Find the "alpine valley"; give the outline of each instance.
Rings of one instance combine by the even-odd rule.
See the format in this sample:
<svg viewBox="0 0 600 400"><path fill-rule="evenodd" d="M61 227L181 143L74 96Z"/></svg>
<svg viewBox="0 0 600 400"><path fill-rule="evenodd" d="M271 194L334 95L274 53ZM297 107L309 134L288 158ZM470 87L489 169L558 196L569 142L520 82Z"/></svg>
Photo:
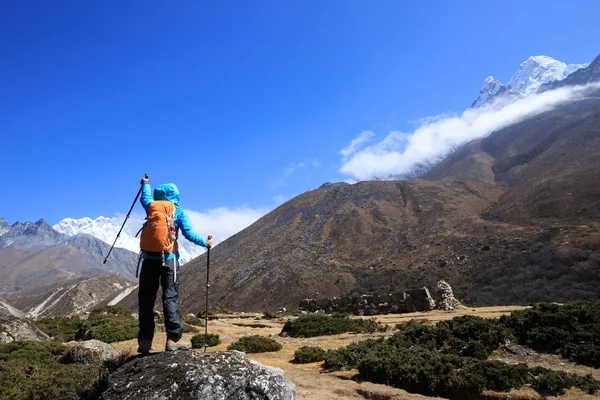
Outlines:
<svg viewBox="0 0 600 400"><path fill-rule="evenodd" d="M585 95L464 144L434 163L415 165L410 175L355 183L326 183L285 203L211 249L211 303L242 311L260 311L281 307L296 308L302 299L315 296L327 297L413 289L433 285L442 278L451 284L460 300L473 305L523 304L535 301L565 301L579 299L597 299L600 294L600 150L600 85L600 56L588 64L567 64L545 56L534 56L523 62L506 85L491 77L487 78L472 107L486 107L500 100L508 103L534 94L577 85L589 85ZM101 304L117 304L137 308L135 284L138 244L135 235L142 221L128 221L108 264L101 263L123 222L123 218L65 219L52 227L44 221L8 224L0 219L0 294L2 310L13 315L54 315L79 313ZM182 253L185 260L180 276L180 296L183 312L197 312L203 307L207 259L202 249L182 239Z"/></svg>

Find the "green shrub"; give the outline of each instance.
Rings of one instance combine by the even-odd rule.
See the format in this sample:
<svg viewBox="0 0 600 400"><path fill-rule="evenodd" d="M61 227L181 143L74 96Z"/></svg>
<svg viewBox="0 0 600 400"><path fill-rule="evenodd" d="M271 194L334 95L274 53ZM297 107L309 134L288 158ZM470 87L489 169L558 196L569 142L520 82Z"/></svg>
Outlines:
<svg viewBox="0 0 600 400"><path fill-rule="evenodd" d="M192 325L188 324L184 322L183 327L183 332L186 333L196 333L200 331L198 328Z"/></svg>
<svg viewBox="0 0 600 400"><path fill-rule="evenodd" d="M134 312L127 308L120 306L116 306L105 306L97 308L91 311L90 316L104 315L123 316L127 316L127 317L131 316Z"/></svg>
<svg viewBox="0 0 600 400"><path fill-rule="evenodd" d="M50 336L56 341L61 342L67 342L73 340L85 340L96 339L107 343L111 343L136 338L138 331L138 321L130 315L133 313L128 309L122 307L112 306L106 306L92 311L87 320L82 320L75 318L60 317L42 318L35 323L38 328Z"/></svg>
<svg viewBox="0 0 600 400"><path fill-rule="evenodd" d="M530 347L539 352L550 353L558 353L576 362L594 367L600 367L600 301L591 302L587 301L582 301L561 305L550 303L539 303L528 309L514 312L509 316L502 316L499 323L510 329L520 344Z"/></svg>
<svg viewBox="0 0 600 400"><path fill-rule="evenodd" d="M216 306L212 307L208 307L208 316L214 316L220 314L232 314L232 311L226 307L222 306ZM197 314L198 319L199 318L205 318L206 314L206 310L205 308L200 310Z"/></svg>
<svg viewBox="0 0 600 400"><path fill-rule="evenodd" d="M327 351L324 359L323 368L330 370L347 370L357 368L361 360L365 358L369 353L378 354L381 350L385 351L389 351L391 346L383 339L369 339L351 344L343 348Z"/></svg>
<svg viewBox="0 0 600 400"><path fill-rule="evenodd" d="M327 352L320 347L302 346L296 350L294 354L294 358L291 362L301 364L323 361Z"/></svg>
<svg viewBox="0 0 600 400"><path fill-rule="evenodd" d="M138 321L130 316L98 315L90 315L87 321L81 321L74 339L77 340L85 340L96 339L108 343L117 342L136 338L138 333Z"/></svg>
<svg viewBox="0 0 600 400"><path fill-rule="evenodd" d="M196 316L187 314L183 316L182 317L182 318L185 323L190 325L203 327L204 325L204 320L201 319Z"/></svg>
<svg viewBox="0 0 600 400"><path fill-rule="evenodd" d="M345 315L337 315L312 314L300 316L296 319L291 321L285 328L289 335L293 337L310 337L339 334L349 332L354 332L358 333L367 332L371 333L377 331L380 326L375 320L369 319L352 319Z"/></svg>
<svg viewBox="0 0 600 400"><path fill-rule="evenodd" d="M247 353L254 353L271 352L278 351L282 348L281 344L269 338L257 335L251 336L245 336L228 346L227 350L236 350L241 351Z"/></svg>
<svg viewBox="0 0 600 400"><path fill-rule="evenodd" d="M380 323L373 319L351 318L350 321L350 332L357 333L372 333L377 331L386 330Z"/></svg>
<svg viewBox="0 0 600 400"><path fill-rule="evenodd" d="M525 364L511 365L496 361L486 361L453 355L441 354L437 352L417 347L410 349L398 349L390 346L387 351L369 352L358 364L359 378L376 383L383 383L409 391L429 396L438 396L450 398L466 398L480 394L483 390L508 391L528 385L543 395L562 395L567 388L578 387L592 395L600 389L600 383L590 376L582 377L564 372L550 370L540 367L529 369Z"/></svg>
<svg viewBox="0 0 600 400"><path fill-rule="evenodd" d="M555 396L564 394L566 389L573 387L577 387L590 394L593 394L600 390L600 382L596 380L590 375L584 376L580 376L561 371L551 370L541 367L530 368L531 380L531 385L533 389L544 395L551 395Z"/></svg>
<svg viewBox="0 0 600 400"><path fill-rule="evenodd" d="M87 365L69 364L61 364L59 361L67 349L55 342L13 342L8 344L0 344L0 398L17 400L82 398L86 392L95 384L101 369L100 363Z"/></svg>
<svg viewBox="0 0 600 400"><path fill-rule="evenodd" d="M591 344L566 344L561 350L561 354L564 358L570 359L578 363L596 368L600 368L600 346L595 345Z"/></svg>
<svg viewBox="0 0 600 400"><path fill-rule="evenodd" d="M206 343L208 347L213 347L222 344L219 335L215 334L210 334L210 333L205 336L205 334L200 334L194 335L191 339L192 348L203 348Z"/></svg>
<svg viewBox="0 0 600 400"><path fill-rule="evenodd" d="M582 377L566 373L553 371L542 368L529 369L526 365L509 365L495 361L487 361L487 357L499 344L512 337L512 332L507 329L506 319L502 322L474 317L457 317L450 321L442 321L433 326L415 320L398 326L401 330L388 338L371 339L351 344L344 348L328 351L325 355L323 367L330 370L358 369L360 379L389 385L426 395L454 398L466 398L477 395L483 390L506 391L528 385L544 395L560 395L568 388L577 387L591 394L600 390L600 383L591 376ZM580 344L563 347L573 358L596 359L598 348L588 343L587 345ZM519 316L522 326L530 326L532 322L527 317ZM557 333L547 329L548 336L556 337ZM587 337L588 342L592 340L593 334Z"/></svg>
<svg viewBox="0 0 600 400"><path fill-rule="evenodd" d="M263 311L263 318L268 319L272 319L286 317L298 317L302 315L305 315L299 310L285 310L287 311L280 310L276 311L270 310L266 310L268 311Z"/></svg>
<svg viewBox="0 0 600 400"><path fill-rule="evenodd" d="M75 318L59 317L49 317L45 318L41 318L35 322L36 327L51 337L58 342L67 342L71 340L75 337L81 323L81 320Z"/></svg>

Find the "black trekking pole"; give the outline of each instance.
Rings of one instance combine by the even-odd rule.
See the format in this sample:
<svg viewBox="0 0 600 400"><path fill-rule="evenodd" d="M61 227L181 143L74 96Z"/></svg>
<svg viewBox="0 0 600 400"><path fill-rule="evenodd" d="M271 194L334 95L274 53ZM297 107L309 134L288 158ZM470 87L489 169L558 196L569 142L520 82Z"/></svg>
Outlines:
<svg viewBox="0 0 600 400"><path fill-rule="evenodd" d="M129 217L131 212L137 201L142 191L143 185L143 181L133 203L130 208L120 229L116 237L114 242L105 258L102 264L106 264L108 258L117 241L120 236L121 232L124 227L126 222ZM148 174L145 174L145 175L144 179L148 179Z"/></svg>
<svg viewBox="0 0 600 400"><path fill-rule="evenodd" d="M210 247L208 247L207 250L207 268L206 289L206 293L205 316L205 334L204 353L206 353L206 350L208 346L208 313L209 291L209 276L210 254ZM208 240L212 239L212 235L208 235Z"/></svg>

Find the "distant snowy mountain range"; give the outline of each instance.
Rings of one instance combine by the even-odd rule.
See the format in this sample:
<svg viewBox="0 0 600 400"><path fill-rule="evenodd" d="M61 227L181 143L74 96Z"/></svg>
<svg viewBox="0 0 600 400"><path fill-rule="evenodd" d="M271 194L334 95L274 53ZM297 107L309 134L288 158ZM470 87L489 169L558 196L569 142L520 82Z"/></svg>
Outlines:
<svg viewBox="0 0 600 400"><path fill-rule="evenodd" d="M489 102L491 99L501 95L511 95L518 98L527 96L538 91L542 85L552 82L560 81L579 69L585 68L590 64L567 64L550 57L542 55L530 57L520 65L517 71L506 85L502 83L492 76L487 77L481 89L477 98L472 105L474 107L479 107Z"/></svg>
<svg viewBox="0 0 600 400"><path fill-rule="evenodd" d="M87 218L76 219L66 218L52 227L57 231L66 235L73 236L79 233L85 233L93 236L111 245L112 245L126 217L117 217L109 218L101 216L95 219ZM139 217L130 216L125 225L114 247L124 248L136 253L140 252L139 241L139 236L135 237L145 221ZM187 262L203 253L205 249L188 241L180 234L179 238L180 260L183 263Z"/></svg>

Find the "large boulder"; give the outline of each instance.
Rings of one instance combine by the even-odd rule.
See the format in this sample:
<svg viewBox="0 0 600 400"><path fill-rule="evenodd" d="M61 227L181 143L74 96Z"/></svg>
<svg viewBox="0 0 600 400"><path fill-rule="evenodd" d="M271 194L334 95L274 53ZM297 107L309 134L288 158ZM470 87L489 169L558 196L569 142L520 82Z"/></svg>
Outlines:
<svg viewBox="0 0 600 400"><path fill-rule="evenodd" d="M111 345L97 340L93 339L78 343L68 351L63 358L63 362L67 363L90 364L97 360L104 361L114 360L119 354Z"/></svg>
<svg viewBox="0 0 600 400"><path fill-rule="evenodd" d="M188 399L225 400L244 399L295 400L295 385L287 380L282 369L265 366L247 358L245 354L237 351L224 351L204 353L191 350L189 351L164 352L134 358L109 375L108 388L102 395L101 400L113 400L144 399L149 400Z"/></svg>

